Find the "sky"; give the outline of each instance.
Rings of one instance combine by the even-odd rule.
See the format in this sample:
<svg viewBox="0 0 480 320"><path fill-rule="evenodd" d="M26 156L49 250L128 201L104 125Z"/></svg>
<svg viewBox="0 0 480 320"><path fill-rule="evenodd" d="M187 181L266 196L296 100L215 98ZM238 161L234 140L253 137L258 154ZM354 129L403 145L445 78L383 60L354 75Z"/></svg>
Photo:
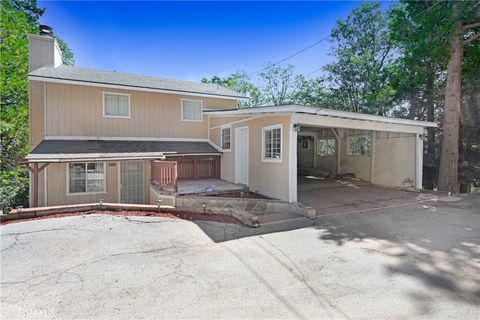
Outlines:
<svg viewBox="0 0 480 320"><path fill-rule="evenodd" d="M216 75L225 77L236 71L255 72L269 61L276 62L327 36L335 25L337 19L344 19L359 2L344 1L302 2L187 2L67 1L39 1L39 6L46 9L39 22L52 26L56 35L65 40L73 52L76 66L106 70L197 81L204 77ZM296 73L309 74L332 59L328 54L331 43L327 40L282 64L294 64Z"/></svg>

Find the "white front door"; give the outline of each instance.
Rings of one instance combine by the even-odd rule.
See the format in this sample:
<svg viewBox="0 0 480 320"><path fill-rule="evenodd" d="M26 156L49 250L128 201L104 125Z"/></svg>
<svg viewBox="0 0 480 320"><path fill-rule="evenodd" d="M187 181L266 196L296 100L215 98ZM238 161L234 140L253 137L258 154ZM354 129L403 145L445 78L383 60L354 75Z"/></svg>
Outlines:
<svg viewBox="0 0 480 320"><path fill-rule="evenodd" d="M123 203L142 204L145 202L144 193L145 186L144 179L144 165L143 161L123 161L119 163L119 192L120 202Z"/></svg>
<svg viewBox="0 0 480 320"><path fill-rule="evenodd" d="M248 147L249 143L248 138L248 127L235 128L235 183L243 184L248 186L248 161L249 157L248 152Z"/></svg>

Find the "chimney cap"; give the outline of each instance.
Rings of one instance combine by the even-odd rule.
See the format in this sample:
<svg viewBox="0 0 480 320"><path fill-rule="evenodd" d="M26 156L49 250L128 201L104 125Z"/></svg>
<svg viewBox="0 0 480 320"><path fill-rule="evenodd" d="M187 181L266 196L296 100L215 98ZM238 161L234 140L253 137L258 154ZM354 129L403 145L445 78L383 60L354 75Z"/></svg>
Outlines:
<svg viewBox="0 0 480 320"><path fill-rule="evenodd" d="M53 38L54 34L53 35L53 30L50 26L46 25L39 25L40 35L45 36L45 35Z"/></svg>

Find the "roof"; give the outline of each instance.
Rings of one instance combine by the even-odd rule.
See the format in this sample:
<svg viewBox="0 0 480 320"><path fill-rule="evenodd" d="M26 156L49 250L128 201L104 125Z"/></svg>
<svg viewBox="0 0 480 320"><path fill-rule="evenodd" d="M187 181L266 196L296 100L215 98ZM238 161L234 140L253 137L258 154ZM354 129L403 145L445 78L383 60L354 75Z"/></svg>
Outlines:
<svg viewBox="0 0 480 320"><path fill-rule="evenodd" d="M374 115L354 112L341 111L323 108L319 108L300 105L284 105L280 106L265 106L239 109L211 110L207 110L203 111L210 116L226 116L245 115L289 113L299 113L324 116L328 116L342 118L360 120L364 120L378 122L398 124L413 126L428 127L437 127L437 123L433 122L405 119Z"/></svg>
<svg viewBox="0 0 480 320"><path fill-rule="evenodd" d="M70 81L84 83L123 86L140 89L160 90L165 91L178 92L188 94L200 94L239 99L246 97L235 91L215 84L207 84L199 82L187 81L161 78L139 75L77 67L62 65L57 67L49 66L43 66L29 73L29 79L33 80Z"/></svg>
<svg viewBox="0 0 480 320"><path fill-rule="evenodd" d="M153 159L169 155L217 154L221 153L208 142L198 141L150 141L84 140L44 140L32 150L26 159L32 162L65 162L73 160L89 160L98 159L113 160L136 159Z"/></svg>

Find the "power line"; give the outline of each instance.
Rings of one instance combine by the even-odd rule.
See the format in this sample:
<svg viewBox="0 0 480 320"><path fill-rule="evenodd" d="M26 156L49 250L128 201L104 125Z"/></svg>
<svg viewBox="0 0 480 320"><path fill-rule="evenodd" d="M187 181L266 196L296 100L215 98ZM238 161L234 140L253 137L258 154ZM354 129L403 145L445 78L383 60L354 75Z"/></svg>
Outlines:
<svg viewBox="0 0 480 320"><path fill-rule="evenodd" d="M272 64L272 66L275 66L296 56L314 47L327 39L332 36L332 32L330 34L316 41L304 48L280 60ZM248 74L247 73L247 77L255 74L258 73L264 69L262 68L261 68L257 70ZM385 1L383 0L378 2L377 2L374 7L376 7L381 6L379 5Z"/></svg>
<svg viewBox="0 0 480 320"><path fill-rule="evenodd" d="M434 4L418 13L411 17L412 19L416 18L427 11L430 10L442 2L440 1L436 2ZM320 67L307 74L306 77L308 77L313 74L323 69L323 66ZM388 31L386 31L379 35L382 36L386 35ZM415 31L418 27L419 26L415 27L414 27L412 31Z"/></svg>

